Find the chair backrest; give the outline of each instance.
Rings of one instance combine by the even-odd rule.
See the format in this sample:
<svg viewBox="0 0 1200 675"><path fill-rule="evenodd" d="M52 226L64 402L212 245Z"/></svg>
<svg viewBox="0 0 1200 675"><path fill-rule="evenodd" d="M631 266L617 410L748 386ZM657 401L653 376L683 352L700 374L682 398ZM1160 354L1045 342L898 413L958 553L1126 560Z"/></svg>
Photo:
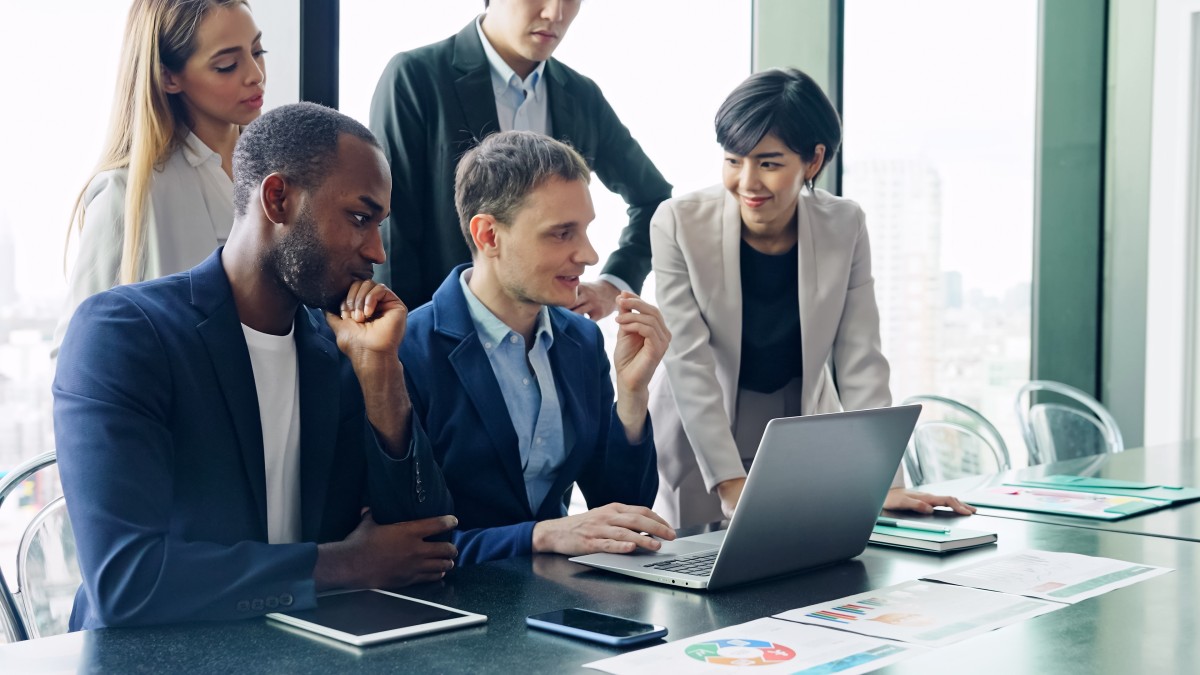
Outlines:
<svg viewBox="0 0 1200 675"><path fill-rule="evenodd" d="M998 430L981 414L969 406L945 397L930 395L911 396L903 401L904 405L918 403L924 407L905 454L905 465L911 481L916 485L938 482L967 476L994 473L1011 468L1011 460L1007 446Z"/></svg>
<svg viewBox="0 0 1200 675"><path fill-rule="evenodd" d="M1016 413L1033 462L1038 464L1099 454L1119 452L1124 450L1123 438L1115 419L1102 404L1081 390L1058 382L1034 380L1021 387L1016 398ZM1071 401L1071 405L1055 402L1035 402L1035 392L1050 392Z"/></svg>
<svg viewBox="0 0 1200 675"><path fill-rule="evenodd" d="M0 592L3 596L0 611L0 632L9 642L66 633L75 595L81 581L73 536L63 497L59 496L37 512L25 530L20 542L16 563L17 587L11 590L0 572ZM0 479L0 505L22 482L55 463L55 453L50 451L16 468Z"/></svg>

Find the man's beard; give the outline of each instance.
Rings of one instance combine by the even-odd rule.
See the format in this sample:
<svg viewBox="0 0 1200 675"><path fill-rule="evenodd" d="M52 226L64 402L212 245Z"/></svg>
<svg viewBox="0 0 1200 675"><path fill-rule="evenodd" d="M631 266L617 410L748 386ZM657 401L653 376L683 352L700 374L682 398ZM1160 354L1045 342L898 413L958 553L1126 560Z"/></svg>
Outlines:
<svg viewBox="0 0 1200 675"><path fill-rule="evenodd" d="M330 287L327 277L330 266L328 252L317 237L316 223L308 204L305 204L285 235L276 246L265 254L262 263L265 270L270 273L304 305L338 314L349 287L337 289Z"/></svg>

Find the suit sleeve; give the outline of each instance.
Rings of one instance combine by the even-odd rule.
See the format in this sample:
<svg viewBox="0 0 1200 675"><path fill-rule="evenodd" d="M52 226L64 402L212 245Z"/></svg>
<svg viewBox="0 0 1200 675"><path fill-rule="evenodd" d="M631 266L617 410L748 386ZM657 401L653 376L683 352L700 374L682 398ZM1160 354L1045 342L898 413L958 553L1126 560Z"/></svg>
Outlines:
<svg viewBox="0 0 1200 675"><path fill-rule="evenodd" d="M587 112L594 117L598 130L598 144L592 168L605 186L622 197L628 206L629 220L620 237L618 249L610 255L603 271L624 281L638 294L651 268L650 220L659 204L670 197L672 188L619 119L598 88L589 81L594 91L594 101Z"/></svg>
<svg viewBox="0 0 1200 675"><path fill-rule="evenodd" d="M421 293L422 276L421 255L424 229L435 225L424 198L430 194L429 180L436 179L429 170L426 124L419 103L421 96L405 54L398 54L385 68L372 99L368 126L380 143L390 166L392 175L391 213L383 225L382 235L386 256L385 262L377 266L375 278L390 286L402 300L409 301Z"/></svg>
<svg viewBox="0 0 1200 675"><path fill-rule="evenodd" d="M711 492L720 482L746 476L734 438L717 373L716 360L707 321L700 308L692 288L688 264L676 236L677 228L686 225L679 223L672 202L666 202L658 208L651 225L654 255L653 262L656 281L657 301L672 336L664 361L684 431L694 451L706 488Z"/></svg>
<svg viewBox="0 0 1200 675"><path fill-rule="evenodd" d="M387 454L369 422L365 422L367 449L369 502L374 520L381 525L452 514L454 510L453 502L440 469L433 457L432 447L414 407L410 419L410 440L406 457L396 459Z"/></svg>
<svg viewBox="0 0 1200 675"><path fill-rule="evenodd" d="M589 508L597 508L613 502L649 507L653 505L658 487L657 458L654 445L652 423L648 414L642 437L637 443L630 443L616 411L609 362L601 339L597 344L596 355L601 409L597 411L600 431L589 463L576 480L586 499Z"/></svg>
<svg viewBox="0 0 1200 675"><path fill-rule="evenodd" d="M62 347L53 388L55 428L59 468L76 542L84 590L100 623L109 627L185 621L238 619L270 611L248 599L291 596L294 610L315 606L313 571L318 551L314 543L272 545L248 540L230 546L201 541L186 541L172 533L173 483L173 442L168 420L172 412L171 373L163 344L150 321L133 301L116 291L94 296L79 307Z"/></svg>
<svg viewBox="0 0 1200 675"><path fill-rule="evenodd" d="M874 292L869 239L863 213L860 208L857 212L857 230L845 303L834 341L832 352L839 397L845 410L857 410L891 406L892 400L889 385L890 367L881 350L880 319ZM903 472L898 469L891 487L903 487Z"/></svg>

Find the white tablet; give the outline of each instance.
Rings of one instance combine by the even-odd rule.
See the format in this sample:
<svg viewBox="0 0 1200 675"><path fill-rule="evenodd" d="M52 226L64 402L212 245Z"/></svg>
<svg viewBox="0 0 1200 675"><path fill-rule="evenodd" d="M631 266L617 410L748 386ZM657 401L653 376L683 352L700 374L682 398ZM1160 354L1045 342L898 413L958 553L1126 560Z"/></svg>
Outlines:
<svg viewBox="0 0 1200 675"><path fill-rule="evenodd" d="M466 612L429 602L376 589L341 591L318 595L316 609L266 614L268 618L357 646L362 646L404 637L459 628L487 622L487 616Z"/></svg>

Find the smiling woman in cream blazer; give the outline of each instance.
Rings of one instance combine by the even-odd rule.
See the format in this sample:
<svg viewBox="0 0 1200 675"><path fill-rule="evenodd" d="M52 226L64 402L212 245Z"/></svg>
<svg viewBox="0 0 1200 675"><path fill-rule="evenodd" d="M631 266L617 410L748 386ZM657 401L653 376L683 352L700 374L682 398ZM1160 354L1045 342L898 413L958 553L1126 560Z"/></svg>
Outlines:
<svg viewBox="0 0 1200 675"><path fill-rule="evenodd" d="M750 77L731 94L717 115L717 136L725 151L723 184L665 201L651 220L651 237L658 303L674 338L651 390L651 410L659 459L660 487L654 510L676 526L690 526L731 515L766 424L771 418L890 406L889 366L880 349L879 319L864 212L856 203L813 188L813 181L840 144L840 120L819 86L797 69L767 71ZM953 499L905 491L898 471L885 507L927 511L944 504L966 514L974 510Z"/></svg>

